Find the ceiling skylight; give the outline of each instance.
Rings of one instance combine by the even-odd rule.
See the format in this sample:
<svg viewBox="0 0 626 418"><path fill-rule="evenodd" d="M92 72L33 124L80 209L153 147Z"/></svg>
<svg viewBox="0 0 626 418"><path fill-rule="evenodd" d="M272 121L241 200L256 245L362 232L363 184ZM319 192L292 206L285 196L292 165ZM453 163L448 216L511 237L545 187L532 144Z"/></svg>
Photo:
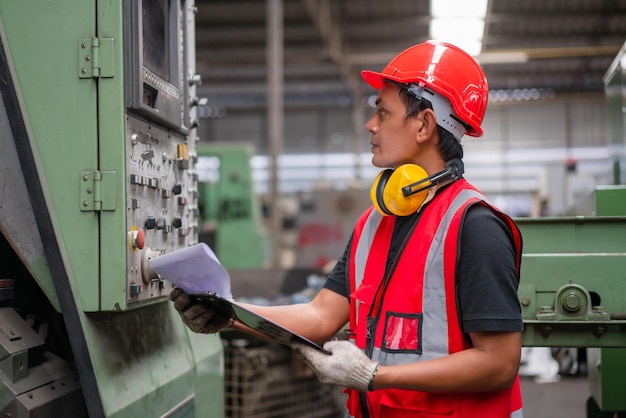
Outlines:
<svg viewBox="0 0 626 418"><path fill-rule="evenodd" d="M431 0L430 6L432 19L430 25L430 38L451 43L463 49L473 56L477 56L481 53L482 47L482 41L488 0Z"/></svg>

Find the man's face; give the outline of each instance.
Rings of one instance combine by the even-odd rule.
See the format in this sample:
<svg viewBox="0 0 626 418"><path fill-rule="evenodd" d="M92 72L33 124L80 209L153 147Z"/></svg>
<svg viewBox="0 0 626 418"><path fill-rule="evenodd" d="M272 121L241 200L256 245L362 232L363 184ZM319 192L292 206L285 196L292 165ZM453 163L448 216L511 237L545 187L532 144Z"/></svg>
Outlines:
<svg viewBox="0 0 626 418"><path fill-rule="evenodd" d="M405 119L406 109L398 93L398 87L389 83L384 83L376 99L376 112L366 124L366 128L372 133L371 139L372 165L381 168L396 168L403 164L410 163L416 163L419 150L419 145L416 140L417 129L420 123L418 118Z"/></svg>

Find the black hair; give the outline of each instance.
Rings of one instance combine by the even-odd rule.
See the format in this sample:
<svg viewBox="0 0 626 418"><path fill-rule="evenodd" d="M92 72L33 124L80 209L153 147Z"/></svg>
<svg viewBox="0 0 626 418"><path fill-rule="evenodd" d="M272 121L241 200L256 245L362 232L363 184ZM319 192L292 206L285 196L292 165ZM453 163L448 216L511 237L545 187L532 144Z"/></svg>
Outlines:
<svg viewBox="0 0 626 418"><path fill-rule="evenodd" d="M463 149L460 143L453 135L453 134L443 128L439 125L437 125L437 132L439 139L438 145L439 151L445 162L455 158L462 159L463 157ZM406 110L405 118L408 119L415 117L422 111L428 109L433 109L431 102L428 100L423 98L419 99L409 92L408 90L398 83L393 83L399 85L399 95L405 106Z"/></svg>

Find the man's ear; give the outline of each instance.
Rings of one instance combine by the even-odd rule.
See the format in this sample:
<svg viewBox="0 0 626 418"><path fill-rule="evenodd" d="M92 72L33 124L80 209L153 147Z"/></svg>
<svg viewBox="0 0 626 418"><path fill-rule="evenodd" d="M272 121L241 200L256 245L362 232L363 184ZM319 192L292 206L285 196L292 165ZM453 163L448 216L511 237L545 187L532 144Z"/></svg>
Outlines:
<svg viewBox="0 0 626 418"><path fill-rule="evenodd" d="M420 112L419 120L421 123L417 133L417 141L421 143L426 141L433 137L437 133L436 122L436 115L432 109L426 109Z"/></svg>

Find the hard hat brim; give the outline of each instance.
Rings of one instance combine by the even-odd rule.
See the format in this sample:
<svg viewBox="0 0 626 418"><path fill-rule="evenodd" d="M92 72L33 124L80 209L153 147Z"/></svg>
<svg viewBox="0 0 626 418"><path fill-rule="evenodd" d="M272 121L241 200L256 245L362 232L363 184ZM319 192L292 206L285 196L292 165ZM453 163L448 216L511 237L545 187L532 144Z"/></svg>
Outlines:
<svg viewBox="0 0 626 418"><path fill-rule="evenodd" d="M405 83L399 79L392 76L386 75L382 73L369 70L362 70L361 75L362 79L370 86L377 90L381 89L385 78L387 79L401 83Z"/></svg>

